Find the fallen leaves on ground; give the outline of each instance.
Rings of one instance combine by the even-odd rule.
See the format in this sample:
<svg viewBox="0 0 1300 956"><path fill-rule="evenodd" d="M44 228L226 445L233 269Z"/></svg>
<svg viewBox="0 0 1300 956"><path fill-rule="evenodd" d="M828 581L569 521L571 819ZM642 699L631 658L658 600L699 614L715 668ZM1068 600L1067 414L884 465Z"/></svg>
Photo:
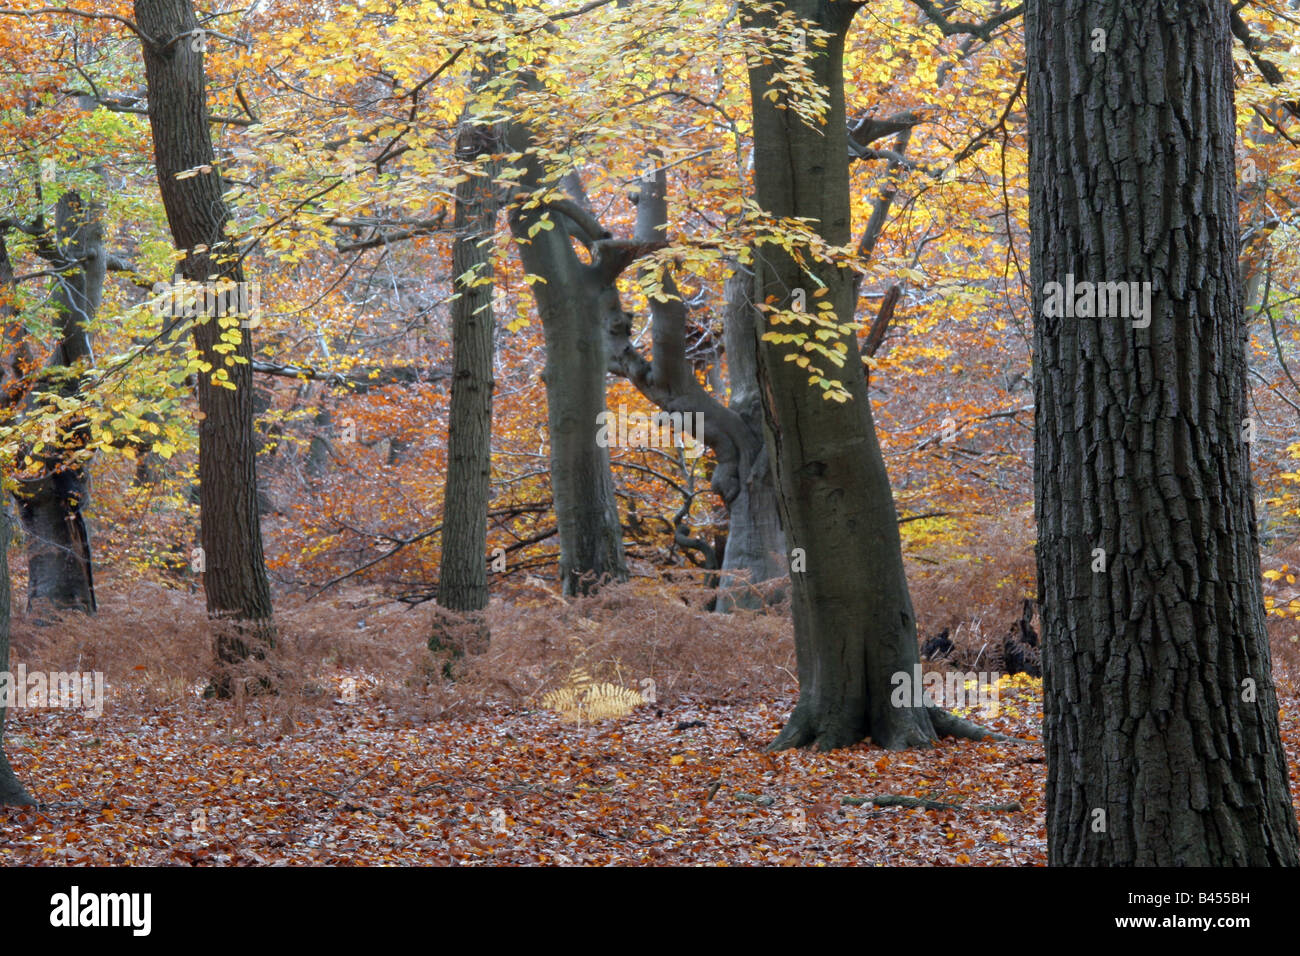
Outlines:
<svg viewBox="0 0 1300 956"><path fill-rule="evenodd" d="M626 718L576 726L544 711L499 708L472 721L445 720L418 726L362 699L318 709L288 728L260 722L251 703L246 726L232 727L232 706L207 700L91 719L51 709L16 713L6 736L11 758L34 795L48 805L41 810L0 810L0 862L7 864L380 865L402 864L589 865L748 865L1036 864L1044 862L1041 745L945 741L931 751L888 752L866 744L831 753L796 751L764 753L794 701L735 704L684 701L667 709L642 708ZM1020 804L1020 813L854 806L844 800L900 793L961 805ZM1036 737L1037 703L1032 700L991 723L1003 731Z"/></svg>
<svg viewBox="0 0 1300 956"><path fill-rule="evenodd" d="M53 710L22 711L10 724L7 742L17 770L46 808L0 811L0 864L310 865L1043 865L1046 860L1043 793L1046 771L1041 744L943 740L934 749L890 752L865 744L830 753L808 751L764 752L794 701L723 703L692 700L590 725L573 725L544 710L494 709L476 719L416 724L362 698L316 708L289 728L258 720L254 701L244 727L234 727L231 705L204 700L92 719ZM1042 721L1037 683L1004 693L1002 712L986 725L1025 738L1036 738ZM1294 776L1300 743L1300 723L1291 699L1283 707L1283 729ZM871 797L908 796L960 809L875 806ZM1022 809L998 812L977 807L1011 804Z"/></svg>

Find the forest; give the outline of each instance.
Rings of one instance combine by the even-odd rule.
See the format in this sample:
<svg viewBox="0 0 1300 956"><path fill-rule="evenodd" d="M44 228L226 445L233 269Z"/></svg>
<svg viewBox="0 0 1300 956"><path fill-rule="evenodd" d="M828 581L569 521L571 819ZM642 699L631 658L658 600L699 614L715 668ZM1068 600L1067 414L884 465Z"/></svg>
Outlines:
<svg viewBox="0 0 1300 956"><path fill-rule="evenodd" d="M516 866L1297 867L1300 750L1300 1L1271 0L113 0L0 1L0 865L33 867ZM79 926L76 886L53 905L52 926Z"/></svg>

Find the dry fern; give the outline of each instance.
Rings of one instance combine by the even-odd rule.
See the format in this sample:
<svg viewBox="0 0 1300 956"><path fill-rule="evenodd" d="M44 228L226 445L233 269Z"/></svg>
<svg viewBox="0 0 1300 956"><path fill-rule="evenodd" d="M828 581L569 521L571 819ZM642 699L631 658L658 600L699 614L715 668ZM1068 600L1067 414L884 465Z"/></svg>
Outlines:
<svg viewBox="0 0 1300 956"><path fill-rule="evenodd" d="M580 723L627 716L637 707L645 704L646 700L640 693L632 689L608 682L593 683L585 668L579 667L572 671L565 686L544 695L541 700L542 706L559 714L564 720Z"/></svg>

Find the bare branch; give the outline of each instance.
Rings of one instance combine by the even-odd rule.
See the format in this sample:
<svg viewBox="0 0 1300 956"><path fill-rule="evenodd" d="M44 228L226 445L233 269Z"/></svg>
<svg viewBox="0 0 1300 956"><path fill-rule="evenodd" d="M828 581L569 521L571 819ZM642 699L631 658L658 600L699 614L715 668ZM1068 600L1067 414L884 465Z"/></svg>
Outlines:
<svg viewBox="0 0 1300 956"><path fill-rule="evenodd" d="M254 360L252 364L254 372L273 376L327 382L333 385L347 387L359 392L396 384L408 384L418 382L433 382L447 379L451 375L446 369L438 368L423 370L411 367L360 369L347 373L318 370L312 367L268 362L263 360Z"/></svg>
<svg viewBox="0 0 1300 956"><path fill-rule="evenodd" d="M86 11L68 7L45 7L26 10L19 10L7 8L0 8L0 16L32 16L44 14L62 14L91 19L102 19L115 21L124 25L137 35L141 40L147 43L154 42L138 26L135 22L130 19L117 14Z"/></svg>
<svg viewBox="0 0 1300 956"><path fill-rule="evenodd" d="M1025 11L1023 3L992 17L983 23L950 20L933 0L911 0L942 33L946 37L967 34L976 36L988 42L992 42L994 33L997 28L1021 15Z"/></svg>

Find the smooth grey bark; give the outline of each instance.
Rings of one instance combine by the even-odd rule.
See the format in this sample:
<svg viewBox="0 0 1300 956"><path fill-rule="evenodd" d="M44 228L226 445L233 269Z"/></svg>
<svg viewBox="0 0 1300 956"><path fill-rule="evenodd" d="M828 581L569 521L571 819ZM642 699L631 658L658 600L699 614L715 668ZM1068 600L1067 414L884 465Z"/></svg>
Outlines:
<svg viewBox="0 0 1300 956"><path fill-rule="evenodd" d="M761 321L755 306L755 274L739 263L733 263L733 271L725 283L724 335L730 391L728 406L744 426L744 439L737 442L734 460L725 462L720 455L714 472L714 484L726 503L730 517L718 606L719 610L759 606L762 600L759 592L747 586L788 574L786 539L781 526L780 509L771 456L766 443L763 408L758 376L757 325Z"/></svg>
<svg viewBox="0 0 1300 956"><path fill-rule="evenodd" d="M451 285L456 296L452 303L452 377L448 429L448 466L444 494L442 545L436 603L455 612L478 612L487 607L489 596L487 570L487 517L490 501L492 406L494 385L494 281L490 281L492 266L488 245L495 231L499 187L495 181L500 162L490 160L481 172L456 185ZM500 152L498 127L476 122L468 115L463 116L455 147L457 160L465 170L474 170L479 157Z"/></svg>
<svg viewBox="0 0 1300 956"><path fill-rule="evenodd" d="M826 343L843 345L845 362L841 377L849 401L827 401L801 368L785 359L790 346L761 340L766 322L755 325L766 427L775 459L783 525L792 556L792 600L800 691L797 706L772 749L810 745L828 749L851 745L867 737L889 750L930 744L941 734L981 737L987 732L936 708L914 704L910 695L902 706L891 705L895 674L910 675L919 660L915 620L905 576L894 500L874 427L856 335L850 327ZM807 218L827 243L842 247L850 240L849 151L844 99L843 56L846 34L859 4L795 0L767 9L750 8L757 27L774 29L777 12L786 11L828 33L827 46L810 51L808 67L830 104L823 122L815 127L765 97L780 63L759 63L750 72L755 148L754 178L758 203L769 216ZM789 254L769 245L757 263L758 300L791 309L795 290L817 286ZM823 297L843 323L855 315L857 277L837 264L810 260L806 266L826 289Z"/></svg>
<svg viewBox="0 0 1300 956"><path fill-rule="evenodd" d="M1234 168L1235 122L1229 5L1215 0L1029 0L1026 17L1036 404L1035 471L1039 597L1042 607L1049 864L1089 866L1296 865L1298 842L1264 620L1249 451L1243 428L1248 417L1247 338L1238 272L1238 207ZM1066 281L1152 283L1149 316L1066 317L1047 313L1047 283ZM1096 49L1097 30L1104 30L1104 51Z"/></svg>
<svg viewBox="0 0 1300 956"><path fill-rule="evenodd" d="M204 587L209 618L231 622L216 629L217 677L212 688L221 696L230 692L226 668L263 654L273 639L271 594L265 566L257 506L256 439L254 427L251 333L242 320L235 355L244 360L228 366L224 356L216 350L222 330L214 316L193 324L194 343L201 356L216 369L225 368L234 389L213 384L210 373L198 375L199 422L200 542L205 555ZM213 149L203 56L187 38L199 26L190 0L136 0L136 22L149 39L142 42L149 109L159 187L175 245L186 253L179 266L186 279L202 283L220 278L237 284L246 281L241 258L225 231L231 215L223 196L226 188Z"/></svg>
<svg viewBox="0 0 1300 956"><path fill-rule="evenodd" d="M560 543L560 571L564 595L587 594L606 580L625 581L627 572L608 449L598 445L599 415L606 411L605 378L608 361L604 327L608 312L621 310L614 281L634 256L623 244L609 242L607 235L590 235L566 215L556 212L552 203L525 208L527 197L548 182L543 164L532 149L531 135L520 124L509 124L506 135L510 149L524 154L520 193L511 206L508 220L526 273L546 278L531 287L542 323L547 355L543 378L547 394L552 486ZM592 248L592 261L584 264L571 245L575 238ZM545 218L551 228L541 228Z"/></svg>
<svg viewBox="0 0 1300 956"><path fill-rule="evenodd" d="M39 474L19 476L14 497L26 539L29 575L27 611L74 609L92 613L96 610L90 542L83 511L89 497L89 484L84 465L75 459L79 433L76 425L48 441L35 459L41 466ZM51 297L61 338L48 365L70 369L80 363L94 363L88 327L100 308L107 263L101 218L102 205L84 200L77 192L70 190L62 194L56 206L54 241L46 254L55 275ZM53 389L64 396L75 395L80 385L79 376L68 374L55 384Z"/></svg>
<svg viewBox="0 0 1300 956"><path fill-rule="evenodd" d="M610 344L610 371L626 379L664 412L703 416L702 440L716 455L712 486L729 512L728 538L721 569L719 610L760 605L761 596L746 586L785 574L784 548L757 400L756 371L753 338L739 333L753 329L752 274L737 272L738 279L726 285L728 309L725 321L733 397L730 406L718 401L697 379L687 355L688 311L670 274L662 275L663 289L671 301L650 300L652 353L648 360L632 342L632 316L624 311L611 312L606 329ZM666 174L662 167L642 175L636 197L637 214L634 240L649 249L669 240Z"/></svg>

